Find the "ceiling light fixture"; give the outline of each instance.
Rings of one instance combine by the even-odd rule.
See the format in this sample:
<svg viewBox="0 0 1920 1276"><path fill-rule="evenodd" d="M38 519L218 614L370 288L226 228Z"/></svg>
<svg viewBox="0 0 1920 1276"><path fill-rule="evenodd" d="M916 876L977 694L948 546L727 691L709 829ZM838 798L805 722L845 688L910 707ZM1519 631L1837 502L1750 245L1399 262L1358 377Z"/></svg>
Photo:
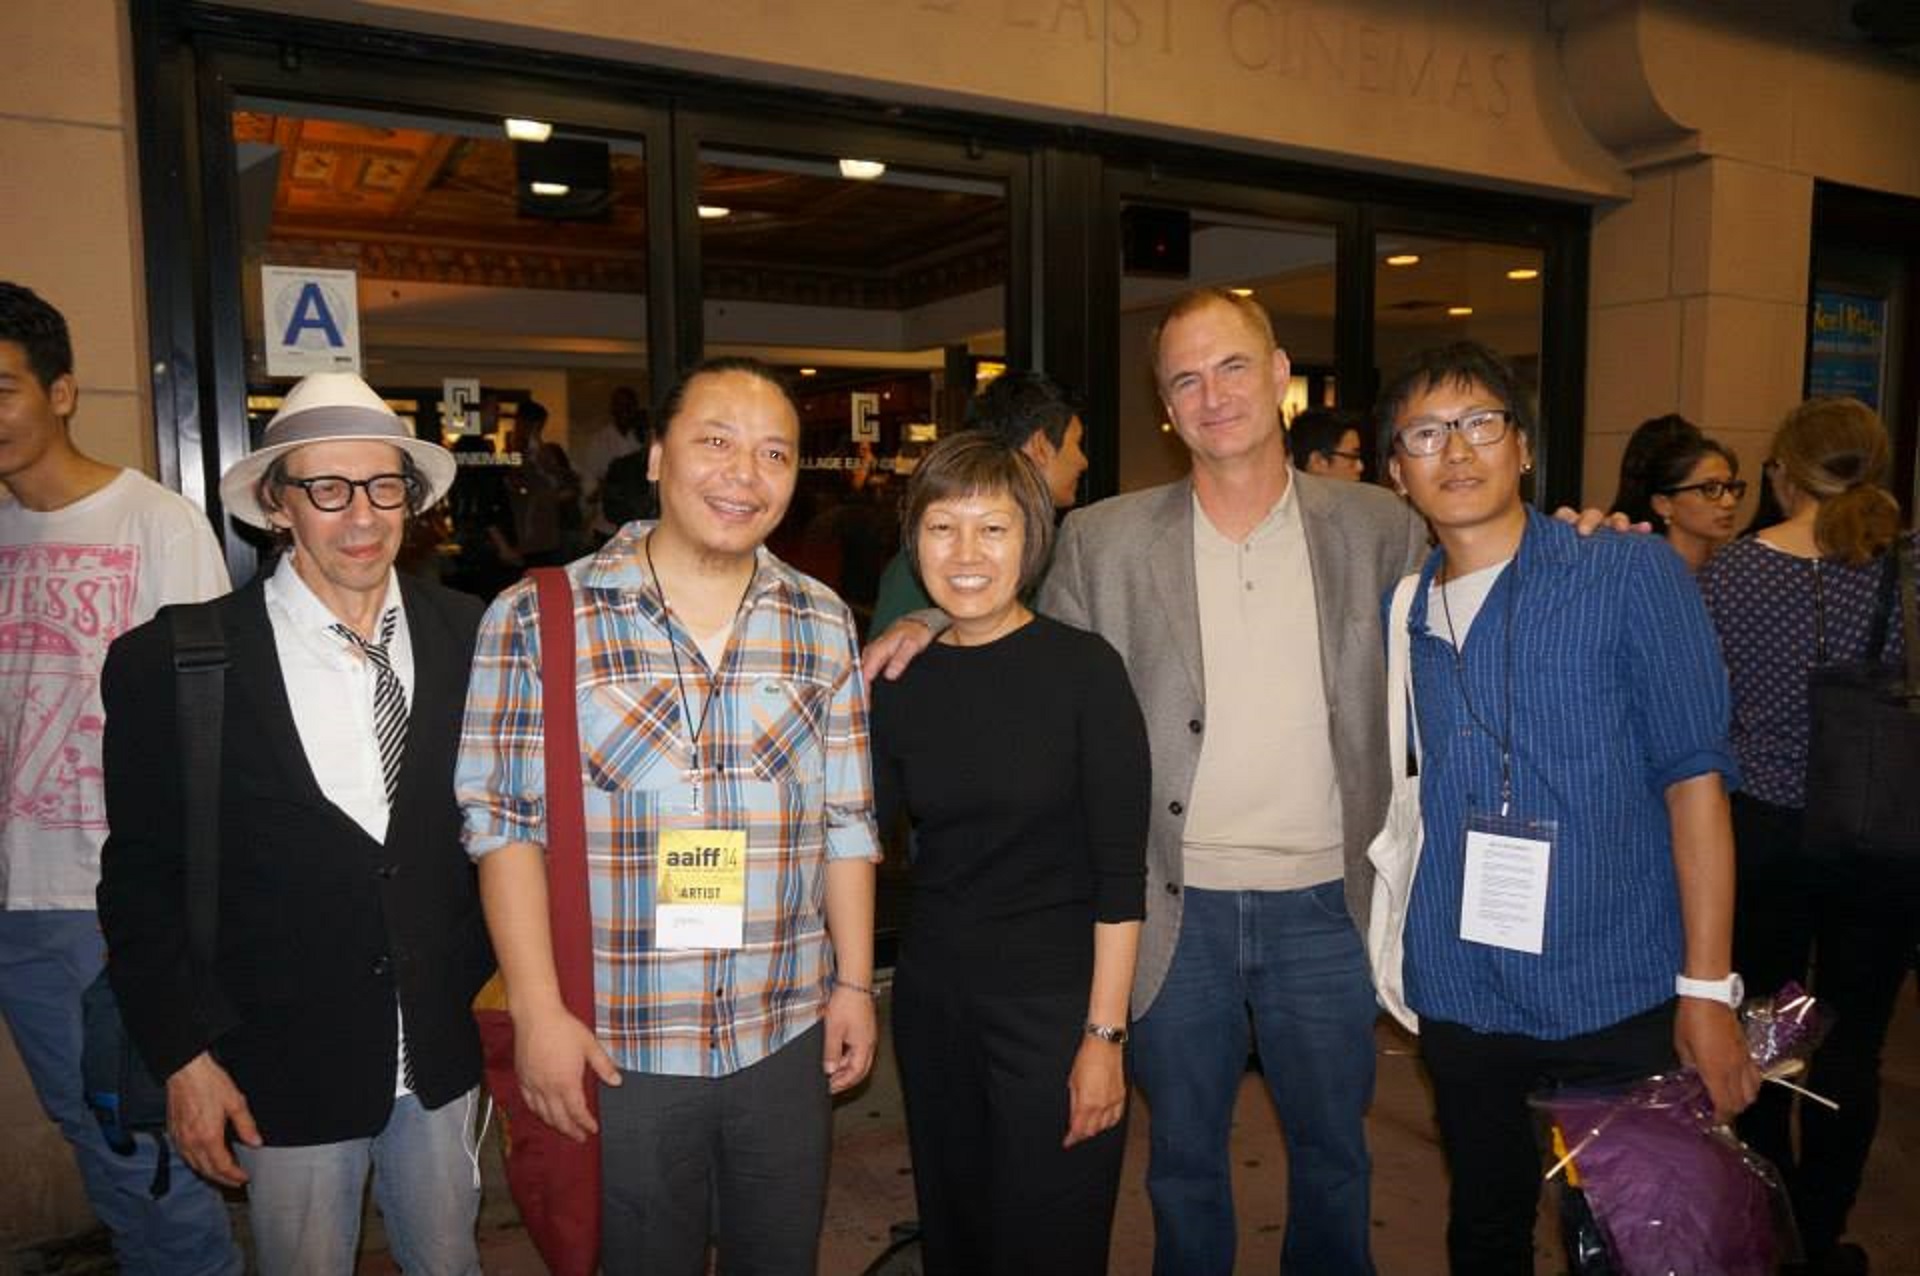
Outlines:
<svg viewBox="0 0 1920 1276"><path fill-rule="evenodd" d="M542 121L522 118L506 118L504 122L505 131L508 137L513 140L539 143L547 141L553 132L553 125Z"/></svg>
<svg viewBox="0 0 1920 1276"><path fill-rule="evenodd" d="M532 181L529 188L532 194L536 196L554 198L564 197L570 193L571 187L565 183L542 181Z"/></svg>
<svg viewBox="0 0 1920 1276"><path fill-rule="evenodd" d="M716 220L724 218L730 215L732 210L728 207L723 206L702 204L697 206L698 217L704 220Z"/></svg>
<svg viewBox="0 0 1920 1276"><path fill-rule="evenodd" d="M1421 259L1418 254L1408 253L1398 253L1385 257L1385 264L1392 267L1406 267L1418 264Z"/></svg>
<svg viewBox="0 0 1920 1276"><path fill-rule="evenodd" d="M1471 316L1474 312L1473 307L1469 306L1460 305L1448 307L1446 313L1451 317L1462 317Z"/></svg>
<svg viewBox="0 0 1920 1276"><path fill-rule="evenodd" d="M804 378L809 378L817 376L818 370L813 367L801 367L798 371L800 376Z"/></svg>
<svg viewBox="0 0 1920 1276"><path fill-rule="evenodd" d="M843 158L838 161L839 170L842 176L850 180L869 181L876 180L886 172L886 165L881 161Z"/></svg>
<svg viewBox="0 0 1920 1276"><path fill-rule="evenodd" d="M1244 287L1235 287L1229 289L1230 294L1236 297L1245 298L1251 297L1255 294L1253 289Z"/></svg>
<svg viewBox="0 0 1920 1276"><path fill-rule="evenodd" d="M1527 281L1537 279L1541 272L1535 268L1515 268L1506 271L1506 279L1517 281Z"/></svg>

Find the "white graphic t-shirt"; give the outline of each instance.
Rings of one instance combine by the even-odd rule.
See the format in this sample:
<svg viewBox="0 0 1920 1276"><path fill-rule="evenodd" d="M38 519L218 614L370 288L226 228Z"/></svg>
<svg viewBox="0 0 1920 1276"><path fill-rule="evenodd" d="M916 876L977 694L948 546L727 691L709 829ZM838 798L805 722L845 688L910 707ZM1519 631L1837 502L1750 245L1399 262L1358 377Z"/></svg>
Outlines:
<svg viewBox="0 0 1920 1276"><path fill-rule="evenodd" d="M101 755L103 718L98 679L111 640L148 619L163 605L211 598L229 590L224 561L206 516L185 498L134 471L125 470L101 489L59 510L39 513L0 497L0 798L0 906L9 910L94 909L100 850L106 834Z"/></svg>

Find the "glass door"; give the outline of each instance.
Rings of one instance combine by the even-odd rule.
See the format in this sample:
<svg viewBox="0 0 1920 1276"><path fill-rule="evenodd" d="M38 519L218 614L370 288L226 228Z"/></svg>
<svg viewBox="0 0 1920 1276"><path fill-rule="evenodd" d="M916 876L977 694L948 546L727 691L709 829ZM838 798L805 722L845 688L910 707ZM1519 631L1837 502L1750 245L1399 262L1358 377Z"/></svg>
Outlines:
<svg viewBox="0 0 1920 1276"><path fill-rule="evenodd" d="M454 450L462 469L449 500L417 523L401 567L489 597L531 565L567 561L590 548L607 499L602 490L611 460L646 443L637 407L648 398L648 178L644 139L596 136L535 119L481 120L240 97L231 114L239 209L238 266L249 436L257 438L289 385L304 373L336 366L360 372L418 432Z"/></svg>
<svg viewBox="0 0 1920 1276"><path fill-rule="evenodd" d="M775 553L837 590L864 626L875 599L880 573L899 548L899 497L918 458L937 437L960 426L970 396L1018 354L1023 326L1011 313L1020 267L1020 157L971 146L825 127L775 130L728 120L688 119L681 126L693 162L700 342L704 355L749 354L782 369L793 387L803 427L800 482L792 506L771 541Z"/></svg>

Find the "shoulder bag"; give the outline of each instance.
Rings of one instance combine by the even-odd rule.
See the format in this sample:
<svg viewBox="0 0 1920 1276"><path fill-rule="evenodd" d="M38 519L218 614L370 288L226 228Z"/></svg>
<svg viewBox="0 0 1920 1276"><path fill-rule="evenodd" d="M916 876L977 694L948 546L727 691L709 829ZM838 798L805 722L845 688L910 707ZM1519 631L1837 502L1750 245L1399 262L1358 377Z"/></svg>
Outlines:
<svg viewBox="0 0 1920 1276"><path fill-rule="evenodd" d="M550 926L557 978L565 1009L591 1029L596 1023L580 750L576 711L574 594L564 568L532 569L538 593L545 757L546 865ZM599 1268L601 1199L600 1143L597 1135L577 1143L541 1120L524 1100L515 1070L515 1030L500 975L496 975L475 999L475 1014L481 1035L486 1085L503 1121L506 1136L505 1177L527 1232L553 1276L590 1276ZM597 1119L597 1077L585 1076L586 1104Z"/></svg>
<svg viewBox="0 0 1920 1276"><path fill-rule="evenodd" d="M1405 1003L1403 976L1403 937L1410 895L1424 840L1417 770L1419 746L1408 629L1412 601L1421 577L1416 573L1403 577L1395 589L1387 623L1388 655L1387 687L1388 749L1393 787L1384 825L1369 845L1368 859L1376 870L1366 943L1378 999L1382 1007L1409 1031L1418 1032L1418 1017Z"/></svg>
<svg viewBox="0 0 1920 1276"><path fill-rule="evenodd" d="M1920 616L1916 604L1915 570L1909 537L1903 534L1887 554L1868 650L1859 662L1825 663L1824 608L1816 565L1816 642L1820 663L1809 671L1808 702L1811 719L1801 848L1813 859L1857 858L1898 861L1920 870ZM1904 659L1898 663L1884 662L1889 617L1897 604L1904 644Z"/></svg>

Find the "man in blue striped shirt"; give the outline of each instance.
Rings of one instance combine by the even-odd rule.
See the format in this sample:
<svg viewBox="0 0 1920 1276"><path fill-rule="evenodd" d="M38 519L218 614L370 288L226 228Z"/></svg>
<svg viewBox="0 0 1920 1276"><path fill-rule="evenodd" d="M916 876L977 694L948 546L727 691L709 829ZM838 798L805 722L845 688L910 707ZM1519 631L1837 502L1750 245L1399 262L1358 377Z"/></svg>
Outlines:
<svg viewBox="0 0 1920 1276"><path fill-rule="evenodd" d="M1440 543L1424 567L1409 621L1422 766L1423 854L1414 882L1405 936L1406 997L1422 1021L1422 1044L1453 1184L1447 1243L1453 1272L1529 1274L1540 1168L1526 1097L1540 1086L1631 1079L1687 1063L1698 1069L1723 1118L1750 1104L1760 1083L1733 1011L1742 992L1730 968L1733 856L1726 792L1738 779L1726 739L1729 709L1724 672L1707 614L1680 560L1654 538L1603 534L1586 539L1525 505L1520 484L1532 465L1528 406L1509 369L1485 347L1463 343L1419 354L1385 390L1377 410L1391 477L1429 521Z"/></svg>

